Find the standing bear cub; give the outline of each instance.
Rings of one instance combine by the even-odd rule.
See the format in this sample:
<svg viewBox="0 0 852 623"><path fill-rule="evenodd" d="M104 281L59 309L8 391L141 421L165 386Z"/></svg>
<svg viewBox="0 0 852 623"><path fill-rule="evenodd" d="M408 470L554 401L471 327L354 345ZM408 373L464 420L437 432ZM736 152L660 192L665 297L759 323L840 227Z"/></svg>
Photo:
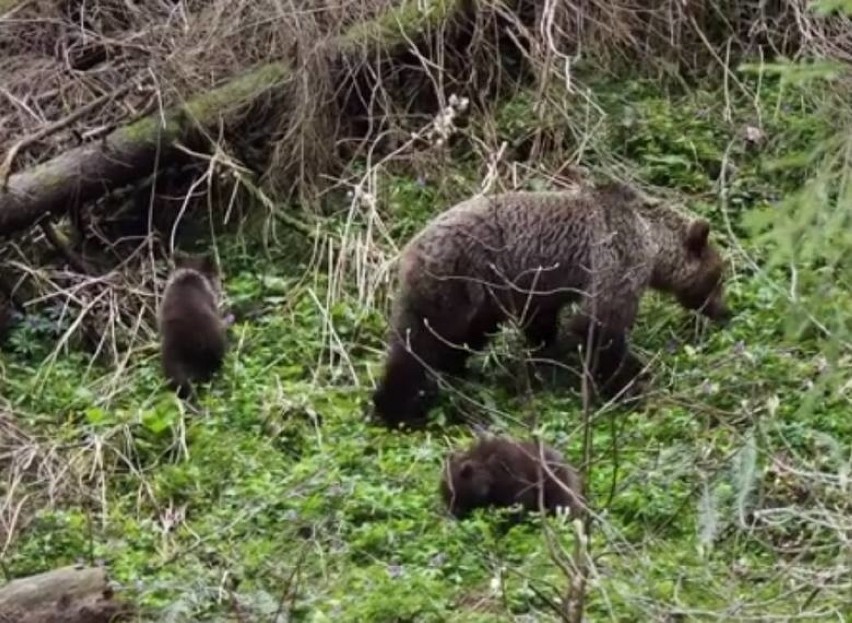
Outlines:
<svg viewBox="0 0 852 623"><path fill-rule="evenodd" d="M495 507L502 508L520 505L523 512L534 512L542 506L548 512L555 512L558 506L568 510L574 517L578 516L584 505L581 479L575 470L567 464L555 449L532 442L522 442L500 437L489 437L479 440L463 453L453 453L446 462L440 484L441 498L452 515L461 519L477 508Z"/></svg>
<svg viewBox="0 0 852 623"><path fill-rule="evenodd" d="M171 388L182 398L187 398L192 392L191 381L208 381L221 367L226 348L226 329L218 309L220 289L218 264L212 255L180 255L175 257L175 269L166 285L160 309L159 323L162 368Z"/></svg>
<svg viewBox="0 0 852 623"><path fill-rule="evenodd" d="M578 301L581 313L570 322L571 331L584 336L592 329L593 377L604 392L620 391L629 381L621 371L628 355L626 336L632 328L643 292L649 287L673 295L683 306L722 322L729 314L723 299L723 259L708 239L711 227L706 220L692 218L623 184L585 185L566 192L513 192L467 200L438 215L403 248L398 271L399 284L392 311L388 355L384 373L373 396L374 412L387 426L423 422L436 389L432 372L462 374L469 353L484 348L489 336L508 318L518 319L527 341L534 347L551 347L558 336L558 315L565 304Z"/></svg>

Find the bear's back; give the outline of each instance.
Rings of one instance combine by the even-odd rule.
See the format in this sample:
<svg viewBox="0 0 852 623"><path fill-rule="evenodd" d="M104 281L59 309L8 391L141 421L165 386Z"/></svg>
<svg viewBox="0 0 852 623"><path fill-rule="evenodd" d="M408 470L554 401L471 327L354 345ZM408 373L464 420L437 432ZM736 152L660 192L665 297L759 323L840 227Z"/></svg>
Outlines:
<svg viewBox="0 0 852 623"><path fill-rule="evenodd" d="M509 227L534 228L555 218L562 220L574 220L596 209L593 195L586 189L578 188L566 191L513 191L471 198L454 205L435 217L424 229L437 228L452 228L477 222L489 222L504 228Z"/></svg>
<svg viewBox="0 0 852 623"><path fill-rule="evenodd" d="M407 244L403 252L403 272L415 274L466 274L492 283L495 273L519 284L518 279L539 272L535 282L546 289L551 282L556 287L581 287L585 285L594 248L615 226L629 234L636 228L636 217L626 205L600 205L592 189L579 188L571 191L557 192L516 191L469 199L453 206L436 217Z"/></svg>
<svg viewBox="0 0 852 623"><path fill-rule="evenodd" d="M164 292L161 309L161 321L166 322L176 317L208 316L217 312L216 294L204 276L193 270L180 269L173 275Z"/></svg>
<svg viewBox="0 0 852 623"><path fill-rule="evenodd" d="M224 350L225 332L224 325L218 313L216 295L204 276L194 271L182 271L175 274L164 292L159 322L164 349L182 357L192 357L196 356L220 358Z"/></svg>

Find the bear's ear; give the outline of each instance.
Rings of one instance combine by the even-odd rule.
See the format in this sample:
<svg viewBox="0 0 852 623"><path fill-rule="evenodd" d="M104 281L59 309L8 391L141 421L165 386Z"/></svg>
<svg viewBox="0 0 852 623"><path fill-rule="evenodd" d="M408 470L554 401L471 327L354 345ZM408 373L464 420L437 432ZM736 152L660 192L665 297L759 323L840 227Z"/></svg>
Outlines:
<svg viewBox="0 0 852 623"><path fill-rule="evenodd" d="M688 250L696 254L700 254L707 245L710 230L710 226L709 222L703 219L697 219L690 224L686 236L686 246Z"/></svg>

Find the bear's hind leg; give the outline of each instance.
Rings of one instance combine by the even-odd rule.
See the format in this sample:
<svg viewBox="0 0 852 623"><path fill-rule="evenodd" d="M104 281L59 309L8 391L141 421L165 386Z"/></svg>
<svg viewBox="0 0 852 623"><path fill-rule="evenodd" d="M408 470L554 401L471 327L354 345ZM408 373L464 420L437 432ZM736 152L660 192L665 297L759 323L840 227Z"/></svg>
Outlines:
<svg viewBox="0 0 852 623"><path fill-rule="evenodd" d="M164 373L167 381L167 385L170 390L176 393L178 397L185 400L193 396L194 390L193 386L190 380L190 374L186 371L186 366L173 355L170 357L164 357L163 364Z"/></svg>
<svg viewBox="0 0 852 623"><path fill-rule="evenodd" d="M457 318L412 326L408 331L407 342L403 336L393 338L383 378L373 397L376 414L390 426L395 426L402 422L408 423L423 422L437 394L436 374L447 374L459 377L463 376L467 362L472 352L483 349L489 340L489 335L498 329L501 318L486 311L475 315L468 325L462 328L453 326Z"/></svg>
<svg viewBox="0 0 852 623"><path fill-rule="evenodd" d="M428 406L429 385L424 367L399 339L394 339L390 347L383 375L373 395L374 412L388 427L395 427L402 423L413 423L424 419Z"/></svg>
<svg viewBox="0 0 852 623"><path fill-rule="evenodd" d="M375 412L388 426L395 426L401 423L416 423L424 419L437 393L436 373L462 375L470 352L460 340L452 340L428 326L417 326L409 328L407 336L393 336L383 377L373 396Z"/></svg>

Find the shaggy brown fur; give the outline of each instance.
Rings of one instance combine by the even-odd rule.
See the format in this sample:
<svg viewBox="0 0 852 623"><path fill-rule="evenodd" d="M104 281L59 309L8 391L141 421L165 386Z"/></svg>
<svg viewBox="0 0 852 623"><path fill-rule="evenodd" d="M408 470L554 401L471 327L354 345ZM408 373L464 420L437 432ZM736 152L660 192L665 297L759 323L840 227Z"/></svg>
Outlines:
<svg viewBox="0 0 852 623"><path fill-rule="evenodd" d="M445 463L440 486L441 495L445 505L454 516L462 518L478 507L509 507L519 503L525 511L538 511L543 482L543 506L549 512L554 512L557 507L565 507L576 517L583 508L582 484L576 471L565 463L561 455L553 449L533 442L520 442L506 438L493 437L480 440L463 453L453 453Z"/></svg>
<svg viewBox="0 0 852 623"><path fill-rule="evenodd" d="M220 289L218 265L212 256L181 256L176 257L174 270L165 289L160 311L159 326L161 337L161 360L164 373L172 388L184 399L192 393L191 381L207 381L220 369L226 349L226 330L218 309L218 301Z"/></svg>
<svg viewBox="0 0 852 623"><path fill-rule="evenodd" d="M708 240L710 224L702 219L694 219L642 196L625 185L613 184L601 186L584 186L568 192L514 192L468 200L439 215L404 247L399 268L399 288L394 304L385 373L373 397L376 414L389 426L423 421L436 388L426 371L459 374L464 370L468 354L485 346L489 336L508 318L518 318L531 346L550 346L557 339L559 310L568 302L579 301L582 313L570 326L579 333L595 326L597 363L593 372L602 385L614 378L628 354L626 336L634 322L642 293L649 287L672 294L683 306L720 321L729 315L723 300L723 259Z"/></svg>

